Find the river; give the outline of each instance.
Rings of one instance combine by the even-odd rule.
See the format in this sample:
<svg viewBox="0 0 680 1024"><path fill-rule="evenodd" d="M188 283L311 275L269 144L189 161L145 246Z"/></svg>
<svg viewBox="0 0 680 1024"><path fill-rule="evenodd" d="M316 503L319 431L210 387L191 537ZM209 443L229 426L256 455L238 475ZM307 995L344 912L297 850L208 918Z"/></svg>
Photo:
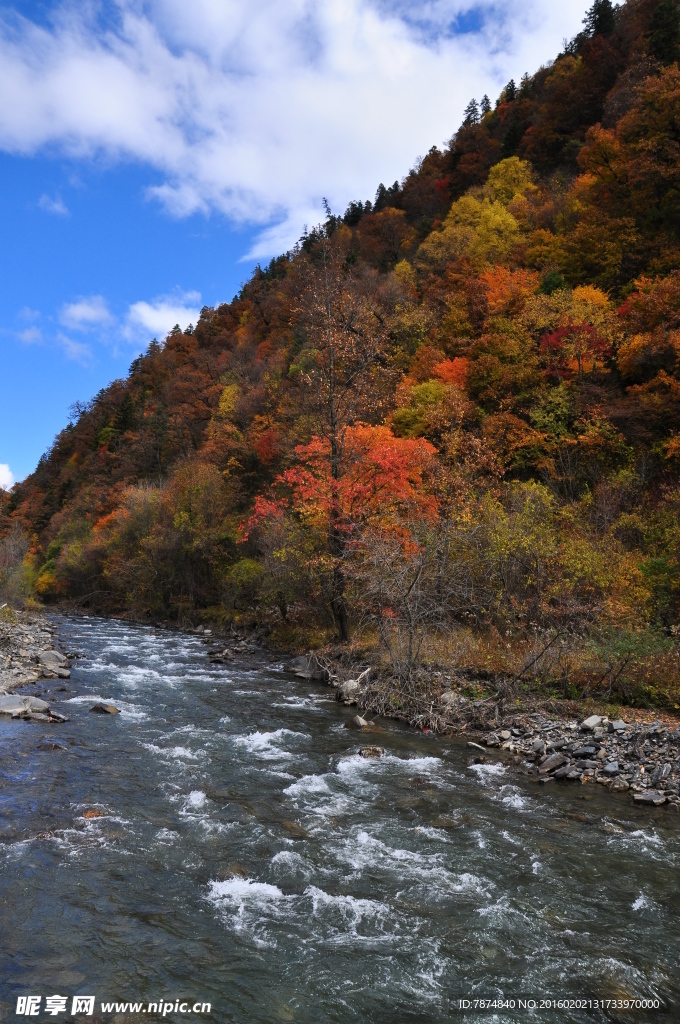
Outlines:
<svg viewBox="0 0 680 1024"><path fill-rule="evenodd" d="M142 1020L140 1016L101 1014L101 1001L209 1001L212 1021L257 1024L264 1022L400 1024L453 1021L680 1021L680 821L666 809L645 810L585 786L536 786L495 761L475 766L463 742L417 734L391 722L367 737L343 727L354 712L332 700L332 691L298 680L269 654L251 653L224 667L209 663L206 642L193 635L93 618L57 619L62 649L82 652L69 680L46 680L37 688L71 719L61 726L0 720L0 957L0 1021L13 1020L18 996L95 995L95 1013L81 1020ZM661 1010L518 1009L517 999L659 997ZM514 998L517 1005L474 1014L461 1009L459 999ZM91 715L90 708L100 699L117 705L120 716ZM359 756L360 743L380 744L387 752L377 760Z"/></svg>

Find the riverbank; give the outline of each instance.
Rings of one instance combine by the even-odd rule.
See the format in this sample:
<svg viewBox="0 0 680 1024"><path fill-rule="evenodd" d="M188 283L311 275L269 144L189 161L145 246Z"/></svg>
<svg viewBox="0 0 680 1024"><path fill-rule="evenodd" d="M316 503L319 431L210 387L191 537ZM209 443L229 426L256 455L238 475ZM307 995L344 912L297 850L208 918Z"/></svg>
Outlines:
<svg viewBox="0 0 680 1024"><path fill-rule="evenodd" d="M359 710L353 723L368 736L378 728L371 717L399 719L426 733L464 736L479 764L491 755L503 758L517 771L542 785L561 782L598 785L614 793L628 793L635 802L680 812L680 721L656 718L648 711L628 708L618 717L609 717L606 709L564 701L548 700L504 687L478 700L465 695L462 687L440 673L425 686L411 689L368 668L352 666L346 657L310 654L291 659L291 668L299 678L334 686L337 699ZM0 704L7 703L6 713L42 720L59 720L44 702L25 696L23 710L8 702L8 695L43 678L69 677L70 660L57 646L57 629L43 614L0 610ZM188 631L204 641L211 664L228 664L258 648L241 633L225 633L217 627L198 626Z"/></svg>
<svg viewBox="0 0 680 1024"><path fill-rule="evenodd" d="M601 709L574 716L574 702L551 701L502 689L483 699L468 699L459 688L441 678L425 692L410 690L403 683L375 678L369 668L349 674L341 662L309 656L295 659L292 666L299 677L335 686L338 699L362 712L354 718L355 727L370 732L374 727L370 715L401 719L422 730L445 735L465 735L479 763L486 761L488 749L500 754L519 771L542 785L557 782L600 785L613 793L628 793L636 803L667 807L671 812L680 813L680 721L655 719L650 713L626 708L626 718L611 718Z"/></svg>
<svg viewBox="0 0 680 1024"><path fill-rule="evenodd" d="M70 678L70 660L57 646L56 635L58 630L41 614L14 610L5 604L0 609L0 714L12 717L43 722L62 722L67 720L64 716L52 710L48 702L31 694L20 695L16 692L21 688L39 683L41 679Z"/></svg>

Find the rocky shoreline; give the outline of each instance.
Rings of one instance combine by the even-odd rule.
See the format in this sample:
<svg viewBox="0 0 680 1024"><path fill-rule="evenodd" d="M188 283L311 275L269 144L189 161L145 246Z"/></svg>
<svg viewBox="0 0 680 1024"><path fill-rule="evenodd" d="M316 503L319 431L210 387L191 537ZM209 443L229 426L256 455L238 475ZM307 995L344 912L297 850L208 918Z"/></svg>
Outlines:
<svg viewBox="0 0 680 1024"><path fill-rule="evenodd" d="M613 792L630 792L635 802L658 806L666 804L676 812L680 811L680 728L670 729L661 722L648 723L628 723L621 720L610 721L606 716L592 715L581 721L547 720L538 715L514 716L511 727L493 731L483 736L479 747L496 747L508 752L515 764L542 783L560 780L567 782L594 783L604 786Z"/></svg>
<svg viewBox="0 0 680 1024"><path fill-rule="evenodd" d="M425 731L465 736L477 762L485 762L489 748L504 757L518 770L542 784L557 782L600 785L613 793L629 793L635 802L680 812L680 729L659 721L654 722L611 720L603 715L592 714L582 719L553 717L539 711L507 709L504 698L471 701L455 689L445 686L425 702L427 706L414 716L414 708L385 711L384 692L371 681L371 671L367 669L353 677L344 677L341 669L308 655L294 659L291 667L298 677L335 686L337 700L360 709L363 715L374 713L409 721ZM359 714L353 721L354 727L370 730L372 723Z"/></svg>
<svg viewBox="0 0 680 1024"><path fill-rule="evenodd" d="M15 692L18 688L37 683L40 679L70 678L70 663L68 657L57 649L55 641L56 628L40 615L8 609L6 604L0 608L0 715L42 722L64 722L68 719L52 709L47 701L30 695L20 695Z"/></svg>

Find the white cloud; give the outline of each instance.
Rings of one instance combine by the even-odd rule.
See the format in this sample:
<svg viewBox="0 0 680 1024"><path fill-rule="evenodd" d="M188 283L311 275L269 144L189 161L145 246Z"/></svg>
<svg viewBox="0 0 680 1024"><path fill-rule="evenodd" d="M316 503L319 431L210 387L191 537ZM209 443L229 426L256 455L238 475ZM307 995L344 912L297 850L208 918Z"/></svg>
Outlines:
<svg viewBox="0 0 680 1024"><path fill-rule="evenodd" d="M34 310L27 306L25 306L18 312L18 318L23 321L29 323L33 323L41 317L40 311Z"/></svg>
<svg viewBox="0 0 680 1024"><path fill-rule="evenodd" d="M61 216L69 216L69 211L60 196L51 197L44 193L38 201L38 206L45 211L49 213Z"/></svg>
<svg viewBox="0 0 680 1024"><path fill-rule="evenodd" d="M128 340L148 340L152 336L162 339L177 324L183 330L191 323L196 324L200 313L199 303L202 296L197 292L186 292L171 296L160 296L152 302L139 301L130 305L124 333Z"/></svg>
<svg viewBox="0 0 680 1024"><path fill-rule="evenodd" d="M77 158L135 159L160 172L163 180L148 192L174 216L218 210L235 220L262 226L256 256L279 251L298 237L303 223L321 219L321 197L325 196L340 211L350 199L371 197L381 179L387 184L407 172L415 157L454 133L470 95L497 94L503 84L551 58L580 27L587 0L424 0L260 0L255 5L249 0L110 0L102 5L107 27L97 22L97 5L62 2L50 27L38 26L18 15L0 22L0 149L27 155L46 148ZM458 35L451 29L459 15L476 16L483 18L481 30ZM55 213L61 201L47 198ZM139 318L152 315L139 308Z"/></svg>
<svg viewBox="0 0 680 1024"><path fill-rule="evenodd" d="M63 325L72 329L82 330L109 325L114 321L106 301L100 294L88 297L83 297L74 302L63 306L59 315L59 320Z"/></svg>
<svg viewBox="0 0 680 1024"><path fill-rule="evenodd" d="M60 333L57 337L57 341L67 357L83 366L90 366L93 361L93 354L89 345L72 339L65 335Z"/></svg>
<svg viewBox="0 0 680 1024"><path fill-rule="evenodd" d="M0 490L10 490L14 482L14 477L8 464L4 464L0 463Z"/></svg>
<svg viewBox="0 0 680 1024"><path fill-rule="evenodd" d="M20 331L18 334L19 339L26 344L39 344L42 340L42 331L37 327L33 326Z"/></svg>

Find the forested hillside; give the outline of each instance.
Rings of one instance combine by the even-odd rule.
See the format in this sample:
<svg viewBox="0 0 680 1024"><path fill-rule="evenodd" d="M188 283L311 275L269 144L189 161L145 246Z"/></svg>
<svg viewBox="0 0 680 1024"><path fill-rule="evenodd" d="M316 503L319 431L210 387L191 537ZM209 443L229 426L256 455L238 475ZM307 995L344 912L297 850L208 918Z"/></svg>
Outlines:
<svg viewBox="0 0 680 1024"><path fill-rule="evenodd" d="M424 665L443 662L478 673L535 676L552 691L571 698L589 692L677 709L680 702L677 626L680 597L680 10L675 0L630 0L620 8L596 0L583 30L548 67L507 85L496 102L471 100L463 123L444 152L434 147L401 183L379 187L374 202L358 201L305 234L297 248L257 270L233 302L202 310L198 324L152 344L120 379L78 409L31 476L2 498L0 572L10 598L75 602L84 609L183 622L231 619L269 631L279 643L323 645L336 637L376 651L395 676L412 683Z"/></svg>

